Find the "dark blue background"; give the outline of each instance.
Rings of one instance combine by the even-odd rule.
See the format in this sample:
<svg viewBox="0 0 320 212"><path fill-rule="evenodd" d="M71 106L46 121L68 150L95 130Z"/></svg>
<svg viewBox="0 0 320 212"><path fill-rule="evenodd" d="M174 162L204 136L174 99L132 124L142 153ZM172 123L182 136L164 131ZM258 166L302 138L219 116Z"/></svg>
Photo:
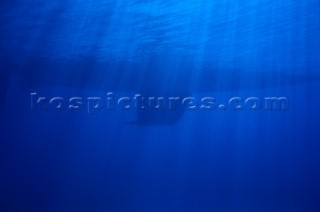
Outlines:
<svg viewBox="0 0 320 212"><path fill-rule="evenodd" d="M179 2L158 0L146 1L87 1L77 0L49 1L1 0L0 5L0 150L0 212L19 211L46 212L57 211L231 211L291 211L320 212L320 142L319 129L320 85L319 80L320 62L320 5L318 0L267 0L235 0L205 1L187 0ZM285 96L291 101L289 111L219 111L184 111L183 115L165 114L174 117L174 123L156 122L134 122L137 115L134 111L100 111L95 115L89 115L84 111L31 111L30 106L30 92L36 92L44 96L105 96L110 90L118 95L130 95L140 92L156 95L212 96L224 102L232 96L250 97ZM154 118L151 113L146 118Z"/></svg>

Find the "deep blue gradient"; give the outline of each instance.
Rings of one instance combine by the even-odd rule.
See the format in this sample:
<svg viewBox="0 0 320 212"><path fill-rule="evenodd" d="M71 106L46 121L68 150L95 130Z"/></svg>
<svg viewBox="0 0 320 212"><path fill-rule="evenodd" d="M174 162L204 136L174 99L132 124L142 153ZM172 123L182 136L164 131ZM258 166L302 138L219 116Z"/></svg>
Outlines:
<svg viewBox="0 0 320 212"><path fill-rule="evenodd" d="M165 211L220 212L316 212L320 211L320 46L320 0L216 0L186 0L178 2L171 0L141 0L119 1L103 0L89 1L77 0L35 1L17 0L0 0L0 212L62 212L66 211L95 212L121 212L132 211L161 212ZM135 111L100 111L93 116L84 111L30 110L30 92L45 96L97 96L106 97L107 92L114 92L117 96L143 93L148 95L211 96L224 103L231 97L237 96L246 97L287 97L291 103L288 111L239 111L231 110L197 111L183 110L160 115L156 113L139 114Z"/></svg>

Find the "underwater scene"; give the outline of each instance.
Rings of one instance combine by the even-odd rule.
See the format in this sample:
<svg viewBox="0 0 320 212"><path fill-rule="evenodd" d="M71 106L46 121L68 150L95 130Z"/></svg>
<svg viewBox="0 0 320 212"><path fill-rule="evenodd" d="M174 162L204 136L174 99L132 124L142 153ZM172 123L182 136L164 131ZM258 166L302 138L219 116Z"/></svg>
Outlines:
<svg viewBox="0 0 320 212"><path fill-rule="evenodd" d="M100 0L90 1L76 0L52 1L0 0L0 212L7 212L320 212L320 0L275 0L186 0L182 1L164 0Z"/></svg>

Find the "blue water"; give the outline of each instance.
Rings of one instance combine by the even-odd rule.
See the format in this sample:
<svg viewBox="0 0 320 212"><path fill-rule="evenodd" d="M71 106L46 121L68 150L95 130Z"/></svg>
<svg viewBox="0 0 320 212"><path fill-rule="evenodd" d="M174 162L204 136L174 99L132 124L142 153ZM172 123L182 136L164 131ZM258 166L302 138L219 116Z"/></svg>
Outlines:
<svg viewBox="0 0 320 212"><path fill-rule="evenodd" d="M150 0L110 1L106 0L86 1L80 0L50 1L0 0L0 212L62 212L67 211L94 212L157 211L234 212L284 212L320 212L320 112L320 2L316 0L245 0L195 1ZM118 97L138 94L164 96L191 96L198 98L209 96L216 98L218 103L226 103L231 97L286 97L289 101L289 108L285 110L190 110L183 108L168 112L148 111L100 110L90 114L86 109L78 111L47 109L31 110L31 92L41 96L67 98L77 96L83 97L98 96L105 98L108 92L112 92Z"/></svg>

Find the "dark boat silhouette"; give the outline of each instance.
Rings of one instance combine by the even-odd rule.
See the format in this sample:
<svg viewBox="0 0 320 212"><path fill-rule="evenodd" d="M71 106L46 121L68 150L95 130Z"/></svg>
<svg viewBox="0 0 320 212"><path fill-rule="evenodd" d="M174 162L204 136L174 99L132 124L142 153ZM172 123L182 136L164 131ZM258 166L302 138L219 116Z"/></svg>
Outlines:
<svg viewBox="0 0 320 212"><path fill-rule="evenodd" d="M159 97L179 97L184 98L195 94L224 92L228 91L251 90L255 90L314 82L319 80L320 76L295 73L279 72L274 71L266 72L250 72L238 69L230 70L227 69L215 70L215 67L206 66L202 66L203 70L196 70L196 67L187 61L180 60L180 63L174 67L172 72L165 71L170 64L164 64L160 66L161 62L158 57L151 58L144 63L123 62L104 62L98 61L94 58L89 57L72 60L51 60L43 58L29 58L26 62L14 61L7 59L1 59L1 91L0 96L3 108L9 77L14 76L21 81L21 85L29 89L38 89L42 87L53 87L58 86L69 87L84 90L91 90L120 93L137 93L142 94L146 97L152 96ZM173 111L167 110L137 110L137 119L131 123L141 125L154 125L173 124L177 122L185 112L185 108L179 108Z"/></svg>

